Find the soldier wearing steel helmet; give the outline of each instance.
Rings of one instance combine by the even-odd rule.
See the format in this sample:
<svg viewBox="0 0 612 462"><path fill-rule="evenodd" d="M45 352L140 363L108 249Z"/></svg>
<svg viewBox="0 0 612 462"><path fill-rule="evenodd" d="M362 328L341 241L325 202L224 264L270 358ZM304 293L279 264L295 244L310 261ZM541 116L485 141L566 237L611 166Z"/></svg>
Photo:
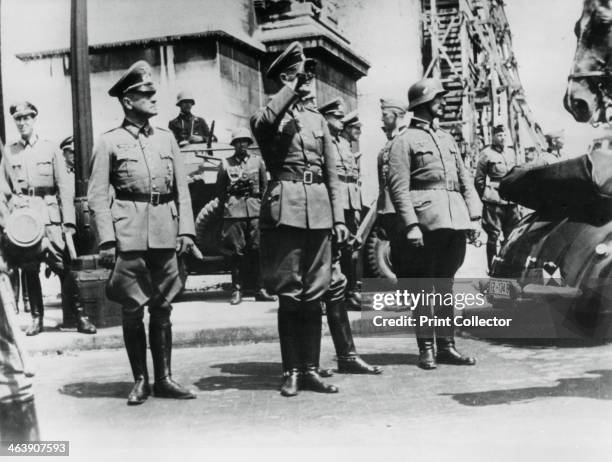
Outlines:
<svg viewBox="0 0 612 462"><path fill-rule="evenodd" d="M244 287L245 270L249 266L256 268L258 277L255 297L257 301L274 301L275 297L268 295L262 285L259 267L259 244L260 240L259 225L259 217L261 201L261 196L267 187L268 181L265 165L261 157L250 152L248 148L253 142L249 128L242 127L233 131L231 141L235 151L233 155L223 161L217 176L216 187L221 206L223 210L222 243L225 251L231 259L232 292L230 304L237 305L241 303Z"/></svg>
<svg viewBox="0 0 612 462"><path fill-rule="evenodd" d="M338 243L344 242L348 236L341 200L341 185L336 174L336 162L329 130L323 116L306 101L314 89L315 61L305 59L302 46L294 41L269 67L266 76L280 84L280 90L251 119L251 126L271 176L271 181L263 197L260 217L262 257L266 287L279 296L278 325L283 369L282 396L295 396L300 389L308 389L323 393L335 393L339 389L322 381L319 370L322 319L322 300L330 285L332 228Z"/></svg>
<svg viewBox="0 0 612 462"><path fill-rule="evenodd" d="M409 108L414 114L409 126L390 147L387 179L390 197L400 220L400 232L395 235L392 256L393 266L399 278L407 278L413 292L420 292L440 294L443 300L450 293L452 297L454 275L464 261L466 249L466 234L475 228L481 216L482 205L474 188L473 182L462 160L460 151L451 135L437 128L435 123L443 114L445 90L438 79L424 79L411 86L408 92ZM421 302L415 309L417 324L416 333L419 352L418 366L424 369L434 369L437 363L460 365L475 365L475 359L461 354L455 348L454 331L452 327L434 328L418 321L432 317L431 307ZM453 319L453 305L434 306L436 317ZM434 336L438 354L434 354Z"/></svg>
<svg viewBox="0 0 612 462"><path fill-rule="evenodd" d="M108 92L110 96L118 99L125 116L121 125L101 135L94 146L88 192L88 201L98 237L101 262L114 269L107 285L107 296L122 305L122 323L124 340L135 383L128 397L128 405L142 404L151 393L146 357L147 341L143 320L145 305L149 311L149 341L153 362L155 383L152 388L156 397L190 399L197 397L193 393L173 380L171 369L172 331L170 317L172 300L182 290L183 282L180 277L177 257L189 252L197 257L199 253L192 239L195 233L191 203L185 170L177 143L168 130L150 125L149 119L157 114L156 89L151 77L152 71L147 61L138 61L129 68ZM111 191L114 196L111 204Z"/></svg>
<svg viewBox="0 0 612 462"><path fill-rule="evenodd" d="M176 118L170 121L168 127L174 135L178 143L181 147L191 143L207 143L211 135L209 126L203 118L196 116L192 113L192 108L195 104L195 98L189 91L180 91L177 96L176 106L180 107L180 112ZM213 141L216 141L216 137L213 136Z"/></svg>

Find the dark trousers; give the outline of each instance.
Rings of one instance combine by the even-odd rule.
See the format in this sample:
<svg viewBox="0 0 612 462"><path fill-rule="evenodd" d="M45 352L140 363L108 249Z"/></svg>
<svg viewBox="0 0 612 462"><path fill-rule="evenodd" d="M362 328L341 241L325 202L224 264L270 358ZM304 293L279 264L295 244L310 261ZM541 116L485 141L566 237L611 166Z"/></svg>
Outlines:
<svg viewBox="0 0 612 462"><path fill-rule="evenodd" d="M345 290L354 291L359 290L360 278L358 274L357 263L357 258L350 247L343 247L340 252L340 270L346 278ZM358 228L360 223L360 211L351 209L347 209L344 211L345 223L346 225L352 235L356 234Z"/></svg>
<svg viewBox="0 0 612 462"><path fill-rule="evenodd" d="M497 245L499 240L502 235L505 241L520 219L520 213L517 205L513 204L504 204L484 203L483 209L482 226L487 235L487 254L488 266L490 270L493 259L497 254Z"/></svg>

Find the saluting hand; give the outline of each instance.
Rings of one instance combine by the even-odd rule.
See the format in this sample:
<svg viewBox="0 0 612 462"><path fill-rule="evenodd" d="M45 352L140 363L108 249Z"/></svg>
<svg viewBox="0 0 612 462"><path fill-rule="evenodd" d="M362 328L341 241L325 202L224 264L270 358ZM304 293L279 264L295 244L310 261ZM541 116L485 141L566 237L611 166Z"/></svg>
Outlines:
<svg viewBox="0 0 612 462"><path fill-rule="evenodd" d="M421 231L419 226L415 225L410 228L406 234L406 238L409 244L410 245L416 247L422 247L424 244L422 231Z"/></svg>
<svg viewBox="0 0 612 462"><path fill-rule="evenodd" d="M105 243L101 245L99 249L99 253L100 261L101 265L107 268L113 269L115 264L116 258L116 245L113 241L108 243Z"/></svg>
<svg viewBox="0 0 612 462"><path fill-rule="evenodd" d="M350 233L348 229L345 224L341 223L337 223L339 224L334 225L333 231L337 243L340 244L344 243L348 238Z"/></svg>
<svg viewBox="0 0 612 462"><path fill-rule="evenodd" d="M176 250L179 257L184 255L190 253L196 258L203 261L203 255L197 247L192 238L188 236L178 236Z"/></svg>

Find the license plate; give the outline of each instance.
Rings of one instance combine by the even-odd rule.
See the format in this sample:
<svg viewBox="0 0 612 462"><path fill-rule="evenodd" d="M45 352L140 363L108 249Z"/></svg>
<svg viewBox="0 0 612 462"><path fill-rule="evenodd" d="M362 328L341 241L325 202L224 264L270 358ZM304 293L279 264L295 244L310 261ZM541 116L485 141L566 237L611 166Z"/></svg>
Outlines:
<svg viewBox="0 0 612 462"><path fill-rule="evenodd" d="M490 279L489 283L488 292L491 296L492 295L500 297L510 298L510 293L511 281L508 280Z"/></svg>

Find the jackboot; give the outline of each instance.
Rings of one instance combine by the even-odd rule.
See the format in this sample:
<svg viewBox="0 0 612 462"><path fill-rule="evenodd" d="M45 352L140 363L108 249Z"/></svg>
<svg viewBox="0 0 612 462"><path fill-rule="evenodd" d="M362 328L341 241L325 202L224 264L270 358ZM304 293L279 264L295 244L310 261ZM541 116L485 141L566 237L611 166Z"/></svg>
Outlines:
<svg viewBox="0 0 612 462"><path fill-rule="evenodd" d="M230 305L239 305L242 301L242 279L241 281L242 274L243 258L235 255L232 259L232 267L231 271L232 285L232 293L230 303Z"/></svg>
<svg viewBox="0 0 612 462"><path fill-rule="evenodd" d="M127 405L138 405L143 403L147 399L151 392L147 367L146 346L146 335L144 325L141 319L124 319L123 326L123 335L124 341L135 383L128 396Z"/></svg>
<svg viewBox="0 0 612 462"><path fill-rule="evenodd" d="M287 306L281 301L278 312L278 326L283 372L283 380L280 389L281 395L289 397L298 395L299 385L299 372L300 360L299 337L299 321L298 312L292 307Z"/></svg>
<svg viewBox="0 0 612 462"><path fill-rule="evenodd" d="M368 365L357 353L352 334L350 323L344 301L341 300L328 302L326 310L328 325L334 344L338 360L338 372L342 373L363 374L380 374L382 371L381 367Z"/></svg>
<svg viewBox="0 0 612 462"><path fill-rule="evenodd" d="M419 350L419 356L417 366L423 369L428 370L436 369L436 361L434 353L434 344L433 339L429 338L427 339L417 338L417 343Z"/></svg>
<svg viewBox="0 0 612 462"><path fill-rule="evenodd" d="M320 350L322 322L320 304L319 309L315 309L303 307L301 314L300 333L301 343L302 375L300 383L300 389L309 390L321 393L336 393L340 390L334 385L324 383L319 373Z"/></svg>
<svg viewBox="0 0 612 462"><path fill-rule="evenodd" d="M497 244L496 242L490 243L492 242L487 242L486 247L486 251L488 268L489 272L491 271L494 259L497 254Z"/></svg>
<svg viewBox="0 0 612 462"><path fill-rule="evenodd" d="M172 336L171 323L167 318L157 319L152 317L149 326L149 332L150 344L153 361L155 381L153 387L154 395L157 397L179 399L195 399L196 395L186 388L176 382L172 379L171 368Z"/></svg>
<svg viewBox="0 0 612 462"><path fill-rule="evenodd" d="M438 363L442 364L459 365L464 365L471 366L476 364L476 360L475 358L463 355L456 350L454 337L450 336L451 337L439 337L436 339L437 347L437 353L436 358Z"/></svg>
<svg viewBox="0 0 612 462"><path fill-rule="evenodd" d="M78 333L91 334L95 334L97 331L96 327L91 323L85 313L85 312L77 285L72 275L69 272L64 278L64 282L63 287L65 296L68 298L68 302L73 311L76 321Z"/></svg>
<svg viewBox="0 0 612 462"><path fill-rule="evenodd" d="M37 417L34 398L24 401L17 401L0 403L0 415L3 417L0 420L0 440L7 442L10 441L39 441L40 439Z"/></svg>
<svg viewBox="0 0 612 462"><path fill-rule="evenodd" d="M32 336L37 335L43 331L43 325L44 309L42 291L41 285L38 273L32 272L25 272L30 301L30 305L32 318L32 322L30 326L26 331L26 336Z"/></svg>

